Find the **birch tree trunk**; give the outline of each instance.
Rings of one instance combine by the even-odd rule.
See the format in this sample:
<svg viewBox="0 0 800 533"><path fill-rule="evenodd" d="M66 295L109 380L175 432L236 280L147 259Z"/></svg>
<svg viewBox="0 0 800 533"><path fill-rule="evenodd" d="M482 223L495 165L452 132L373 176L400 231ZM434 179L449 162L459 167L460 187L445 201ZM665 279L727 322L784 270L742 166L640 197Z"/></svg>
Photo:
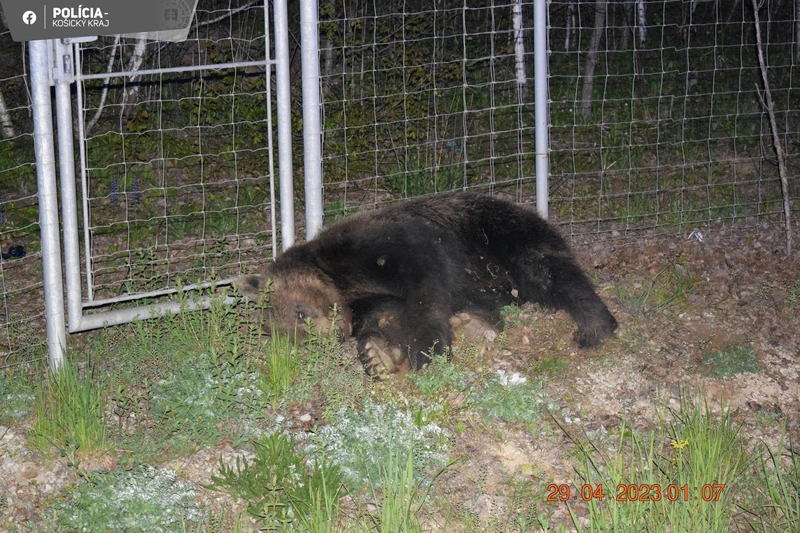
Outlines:
<svg viewBox="0 0 800 533"><path fill-rule="evenodd" d="M16 135L15 129L2 92L0 89L0 126L2 126L2 137L5 139L9 139L15 137Z"/></svg>
<svg viewBox="0 0 800 533"><path fill-rule="evenodd" d="M140 70L143 62L147 44L146 33L140 33L135 45L134 50L129 61L127 71L134 72ZM140 85L136 83L138 76L134 75L129 77L128 83L134 84L127 88L123 96L123 112L124 116L129 116L132 112L138 100L138 96Z"/></svg>
<svg viewBox="0 0 800 533"><path fill-rule="evenodd" d="M512 10L514 33L514 43L516 71L516 75L519 95L521 95L522 101L527 100L528 88L525 61L525 52L523 34L523 25L522 4L522 0L516 0L513 6Z"/></svg>
<svg viewBox="0 0 800 533"><path fill-rule="evenodd" d="M646 37L646 13L644 0L638 0L637 5L637 25L639 41L640 46L644 46L645 41Z"/></svg>
<svg viewBox="0 0 800 533"><path fill-rule="evenodd" d="M566 32L564 46L564 51L570 51L572 41L574 40L576 29L575 30L576 22L576 7L575 0L570 0L567 6L566 25ZM796 1L800 2L800 0Z"/></svg>
<svg viewBox="0 0 800 533"><path fill-rule="evenodd" d="M594 75L599 53L599 48L605 27L605 21L607 5L607 0L596 0L595 5L595 13L594 30L590 41L590 45L585 64L584 73L584 80L581 101L581 115L587 120L592 114L592 99L594 80Z"/></svg>
<svg viewBox="0 0 800 533"><path fill-rule="evenodd" d="M620 50L626 51L630 49L631 45L631 36L635 34L637 25L635 21L634 10L635 10L634 5L635 0L624 0L623 7L623 11L624 15L620 38Z"/></svg>

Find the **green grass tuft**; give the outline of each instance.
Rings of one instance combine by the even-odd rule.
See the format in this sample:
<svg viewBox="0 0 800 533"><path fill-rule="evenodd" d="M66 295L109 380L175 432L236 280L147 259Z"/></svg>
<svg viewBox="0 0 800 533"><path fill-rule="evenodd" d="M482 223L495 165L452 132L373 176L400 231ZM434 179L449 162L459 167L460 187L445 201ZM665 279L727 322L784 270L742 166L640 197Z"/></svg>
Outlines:
<svg viewBox="0 0 800 533"><path fill-rule="evenodd" d="M747 457L743 444L726 408L719 416L713 415L707 405L699 406L683 395L680 411L670 410L670 420L662 422L661 428L641 434L623 425L615 438L607 442L576 442L581 464L577 471L580 480L575 489L581 491L584 483L592 493L602 486L602 497L593 497L587 502L590 526L585 529L576 518L572 504L568 504L577 531L679 531L728 532L732 525L735 512L734 498L747 465Z"/></svg>
<svg viewBox="0 0 800 533"><path fill-rule="evenodd" d="M305 524L333 524L338 510L338 502L342 488L342 475L336 466L324 461L315 461L312 466L304 456L296 450L294 438L276 433L254 441L255 456L251 462L238 457L234 468L220 463L219 476L212 476L212 483L209 488L226 491L249 502L248 513L262 521L265 528L285 528L298 522Z"/></svg>
<svg viewBox="0 0 800 533"><path fill-rule="evenodd" d="M35 408L36 415L30 437L35 447L46 456L50 454L51 447L55 447L63 455L74 461L96 454L105 452L107 448L106 427L104 420L104 393L94 380L90 367L81 372L73 362L65 361L61 368L49 375L39 386L36 391Z"/></svg>

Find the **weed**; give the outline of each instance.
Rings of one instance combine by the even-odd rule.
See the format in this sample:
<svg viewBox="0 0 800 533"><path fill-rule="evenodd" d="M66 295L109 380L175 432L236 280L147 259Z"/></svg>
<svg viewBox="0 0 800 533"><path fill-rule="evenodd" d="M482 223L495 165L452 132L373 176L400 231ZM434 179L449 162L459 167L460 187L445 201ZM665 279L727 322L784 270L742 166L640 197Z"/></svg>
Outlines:
<svg viewBox="0 0 800 533"><path fill-rule="evenodd" d="M354 489L359 489L363 486L380 486L385 466L391 459L392 454L406 455L413 452L415 469L419 472L440 470L446 463L445 452L448 442L441 428L434 423L428 422L424 412L413 413L392 404L381 405L366 401L361 412L347 408L341 409L331 424L320 429L312 438L308 452L330 461L341 469L345 481Z"/></svg>
<svg viewBox="0 0 800 533"><path fill-rule="evenodd" d="M380 492L374 485L370 487L372 498L376 501L380 501L380 511L378 516L372 516L370 521L373 523L375 530L381 533L421 533L422 528L417 517L419 511L426 499L430 487L426 488L415 479L414 456L410 450L403 459L399 451L389 455L387 463L381 466L381 473Z"/></svg>
<svg viewBox="0 0 800 533"><path fill-rule="evenodd" d="M340 498L342 486L339 479L333 480L329 479L329 469L324 469L321 473L320 479L322 483L314 484L310 483L306 484L307 492L305 500L296 500L292 502L297 507L304 506L304 512L298 513L299 525L306 531L310 533L336 533L340 531L339 524L341 511L340 506Z"/></svg>
<svg viewBox="0 0 800 533"><path fill-rule="evenodd" d="M518 305L512 304L502 308L500 315L504 325L507 327L520 327L527 321L527 313L525 309Z"/></svg>
<svg viewBox="0 0 800 533"><path fill-rule="evenodd" d="M106 439L106 427L104 421L104 393L94 381L91 369L80 371L74 363L65 360L63 365L40 384L36 391L35 407L36 415L31 434L32 443L45 455L49 455L50 446L57 448L63 456L69 457L72 461L106 451L107 446Z"/></svg>
<svg viewBox="0 0 800 533"><path fill-rule="evenodd" d="M36 397L32 388L24 379L13 379L7 375L4 371L0 370L0 422L8 420L20 420L26 417L30 412L31 406Z"/></svg>
<svg viewBox="0 0 800 533"><path fill-rule="evenodd" d="M787 286L787 296L789 304L789 308L790 312L794 315L797 310L798 304L798 299L800 296L800 280L798 280L792 285Z"/></svg>
<svg viewBox="0 0 800 533"><path fill-rule="evenodd" d="M204 521L204 514L196 501L193 488L189 485L178 481L174 471L167 469L157 469L151 466L142 466L129 471L99 471L84 474L85 482L78 484L71 493L70 502L56 503L53 507L60 512L58 525L89 533L103 533L107 531L130 532L144 531L153 532L185 532L187 526Z"/></svg>
<svg viewBox="0 0 800 533"><path fill-rule="evenodd" d="M408 374L407 379L416 385L417 389L426 396L439 396L439 392L455 392L459 393L465 391L468 387L470 375L468 372L459 369L456 364L445 355L440 354L436 354L423 372L415 374Z"/></svg>
<svg viewBox="0 0 800 533"><path fill-rule="evenodd" d="M761 371L758 365L758 357L752 347L747 344L741 343L734 343L727 346L704 355L703 358L703 373L715 377L727 377L744 372L757 373Z"/></svg>
<svg viewBox="0 0 800 533"><path fill-rule="evenodd" d="M301 367L298 357L297 344L287 336L280 335L274 328L266 345L266 357L263 362L263 372L261 378L261 388L267 395L273 406L283 397L293 383L300 377Z"/></svg>
<svg viewBox="0 0 800 533"><path fill-rule="evenodd" d="M341 473L336 466L324 461L315 461L313 466L296 450L293 438L279 433L275 433L252 442L256 454L252 461L237 458L235 467L229 467L220 462L219 476L212 476L212 482L209 488L226 491L248 501L248 512L253 516L262 520L266 528L284 528L298 521L302 523L333 523L338 507L338 501L342 486Z"/></svg>
<svg viewBox="0 0 800 533"><path fill-rule="evenodd" d="M454 166L430 168L421 157L414 158L406 157L398 162L396 166L387 172L384 179L384 187L393 195L403 198L408 198L422 195L455 190L464 183L464 173L460 165Z"/></svg>
<svg viewBox="0 0 800 533"><path fill-rule="evenodd" d="M151 415L159 423L158 428L167 439L166 443L181 448L190 443L203 444L212 444L222 437L221 424L227 421L235 420L252 423L263 416L266 398L260 386L262 381L259 373L251 366L250 359L244 357L224 358L216 349L212 348L209 352L187 360L177 372L153 384L150 389Z"/></svg>
<svg viewBox="0 0 800 533"><path fill-rule="evenodd" d="M544 359L533 362L530 366L531 374L535 375L548 376L556 375L564 373L569 367L569 363L564 358L556 357L545 357Z"/></svg>
<svg viewBox="0 0 800 533"><path fill-rule="evenodd" d="M617 301L622 309L631 316L650 315L661 312L665 312L670 308L674 308L675 315L684 309L687 295L694 289L696 283L681 260L675 263L666 267L656 274L651 280L642 282L635 282L631 289L617 286Z"/></svg>
<svg viewBox="0 0 800 533"><path fill-rule="evenodd" d="M498 373L486 380L471 397L470 404L483 413L486 418L490 420L500 419L509 422L533 423L540 420L548 405L547 397L543 390L543 381L531 382L518 374L508 374L498 371Z"/></svg>
<svg viewBox="0 0 800 533"><path fill-rule="evenodd" d="M327 420L334 419L341 409L358 409L368 396L368 388L361 365L354 365L352 355L341 347L334 326L327 332L317 332L306 324L307 339L303 346L305 353L305 363L300 371L300 379L290 390L288 395L292 401L307 401L313 393L323 394L325 406L323 418ZM336 309L334 309L331 318L331 325L335 324Z"/></svg>
<svg viewBox="0 0 800 533"><path fill-rule="evenodd" d="M341 200L336 200L326 205L323 212L325 225L330 224L353 213L354 209L349 207Z"/></svg>

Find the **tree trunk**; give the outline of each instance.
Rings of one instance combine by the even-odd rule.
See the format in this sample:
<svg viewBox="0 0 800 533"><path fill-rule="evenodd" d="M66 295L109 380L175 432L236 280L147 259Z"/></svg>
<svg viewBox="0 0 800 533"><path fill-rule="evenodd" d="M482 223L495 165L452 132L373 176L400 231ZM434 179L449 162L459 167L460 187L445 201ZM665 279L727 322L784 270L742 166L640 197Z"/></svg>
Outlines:
<svg viewBox="0 0 800 533"><path fill-rule="evenodd" d="M787 255L791 257L793 251L790 192L788 184L788 173L786 165L785 153L780 138L774 111L774 106L769 83L768 72L764 56L761 35L758 0L752 0L754 15L754 23L759 64L764 88L764 97L762 101L768 115L774 148L778 164L779 173L783 196Z"/></svg>
<svg viewBox="0 0 800 533"><path fill-rule="evenodd" d="M797 61L800 61L800 0L795 0L795 57Z"/></svg>
<svg viewBox="0 0 800 533"><path fill-rule="evenodd" d="M594 28L585 64L584 73L584 80L581 101L581 114L584 119L588 119L592 113L592 99L594 80L594 73L598 58L600 45L605 27L605 21L607 4L607 0L596 0L595 5L595 19Z"/></svg>
<svg viewBox="0 0 800 533"><path fill-rule="evenodd" d="M516 75L519 95L521 96L521 101L527 101L528 88L525 64L525 52L523 34L523 25L522 4L521 0L516 0L513 6L512 11L514 31L514 42L513 42L515 53Z"/></svg>
<svg viewBox="0 0 800 533"><path fill-rule="evenodd" d="M646 37L646 16L645 5L644 0L638 0L637 5L637 25L639 41L640 46L644 46L645 41Z"/></svg>
<svg viewBox="0 0 800 533"><path fill-rule="evenodd" d="M620 50L626 51L631 49L631 36L636 33L636 26L634 11L635 11L634 4L635 0L624 0L623 9L623 14L624 14L620 37Z"/></svg>
<svg viewBox="0 0 800 533"><path fill-rule="evenodd" d="M0 124L2 127L2 137L5 139L10 139L16 136L14 125L7 107L3 93L0 90Z"/></svg>
<svg viewBox="0 0 800 533"><path fill-rule="evenodd" d="M576 20L576 7L575 0L570 0L567 5L566 26L566 32L564 46L564 51L570 51L573 39L574 41ZM800 2L800 0L796 1Z"/></svg>
<svg viewBox="0 0 800 533"><path fill-rule="evenodd" d="M133 75L128 78L128 84L131 84L126 89L123 95L123 116L131 116L136 105L137 105L140 86L137 75ZM141 69L145 56L147 43L146 32L139 34L130 59L128 63L127 72L135 72Z"/></svg>

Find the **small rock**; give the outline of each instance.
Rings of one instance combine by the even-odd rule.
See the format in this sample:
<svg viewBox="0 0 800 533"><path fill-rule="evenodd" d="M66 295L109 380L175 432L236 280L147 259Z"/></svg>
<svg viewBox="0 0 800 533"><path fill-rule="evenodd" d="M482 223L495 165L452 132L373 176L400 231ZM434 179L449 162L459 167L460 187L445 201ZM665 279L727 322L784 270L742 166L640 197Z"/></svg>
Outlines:
<svg viewBox="0 0 800 533"><path fill-rule="evenodd" d="M308 423L310 422L312 418L310 414L307 413L302 415L297 419L301 422L304 423Z"/></svg>

